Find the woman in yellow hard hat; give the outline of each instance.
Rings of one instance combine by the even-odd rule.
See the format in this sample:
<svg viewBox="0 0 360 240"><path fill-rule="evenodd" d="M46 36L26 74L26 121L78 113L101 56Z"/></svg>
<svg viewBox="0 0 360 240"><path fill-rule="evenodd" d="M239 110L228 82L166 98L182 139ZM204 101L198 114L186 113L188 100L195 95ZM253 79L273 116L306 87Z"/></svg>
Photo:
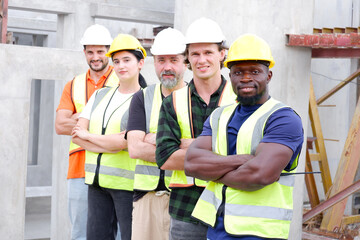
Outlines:
<svg viewBox="0 0 360 240"><path fill-rule="evenodd" d="M118 87L101 89L95 92L84 109L72 134L74 142L86 149L85 172L85 183L89 185L88 202L87 240L115 239L118 225L121 227L121 240L131 240L133 185L135 161L129 157L127 150L127 142L124 137L127 124L129 106L131 101L132 95L143 87L146 87L146 83L140 72L146 56L146 51L135 37L125 34L119 34L112 43L106 55L112 58L114 68L120 83Z"/></svg>

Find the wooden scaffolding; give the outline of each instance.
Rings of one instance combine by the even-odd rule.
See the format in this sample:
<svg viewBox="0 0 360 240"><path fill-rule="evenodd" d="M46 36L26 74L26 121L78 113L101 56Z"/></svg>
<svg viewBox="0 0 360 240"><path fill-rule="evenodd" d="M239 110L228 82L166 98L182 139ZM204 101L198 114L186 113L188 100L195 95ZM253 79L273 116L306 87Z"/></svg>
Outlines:
<svg viewBox="0 0 360 240"><path fill-rule="evenodd" d="M354 183L355 176L358 168L360 157L360 103L359 99L356 106L355 111L334 180L332 181L327 158L323 134L321 126L318 108L322 103L333 95L342 88L360 75L360 68L352 74L316 101L312 79L310 83L309 110L309 117L313 136L307 139L306 161L305 168L306 172L312 172L312 162L318 162L321 173L322 185L326 196L326 200L320 203L319 197L314 176L311 174L305 174L305 181L311 207L311 210L305 213L303 217L303 223L323 212L320 228L317 233L321 235L335 237L327 239L335 239L342 236L341 231L344 225L355 223L360 223L360 215L344 216L347 197L360 189L360 181ZM327 29L314 29L314 34L292 34L288 35L288 46L312 47L312 58L360 58L360 28L339 28ZM310 235L307 234L305 239L320 239ZM310 153L309 149L313 149L315 153ZM315 149L312 148L315 142Z"/></svg>

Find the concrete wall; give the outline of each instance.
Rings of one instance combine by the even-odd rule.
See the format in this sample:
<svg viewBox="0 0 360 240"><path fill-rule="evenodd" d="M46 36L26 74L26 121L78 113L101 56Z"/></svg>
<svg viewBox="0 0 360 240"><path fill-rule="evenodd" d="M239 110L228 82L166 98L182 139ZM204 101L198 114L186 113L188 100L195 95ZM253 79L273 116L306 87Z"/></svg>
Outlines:
<svg viewBox="0 0 360 240"><path fill-rule="evenodd" d="M1 173L3 181L0 185L0 189L4 189L3 196L0 200L1 210L7 216L0 221L0 234L5 239L24 239L25 197L51 196L51 239L69 239L69 223L67 211L67 189L66 178L68 163L67 151L70 137L57 136L54 131L54 115L65 83L76 75L86 70L87 66L81 51L11 46L3 45L0 54L6 67L2 69L0 75L3 82L0 98L3 103L0 109L6 123L0 133L4 136L11 136L10 140L1 139L2 166L10 171ZM47 35L45 47L59 47L67 49L82 50L79 41L85 29L94 22L106 25L114 37L119 33L130 33L141 38L152 37L152 28L158 24L171 26L173 21L174 1L163 2L159 0L153 1L142 0L128 1L70 1L14 0L9 3L9 30L14 32ZM27 166L28 144L35 140L34 136L39 137L39 151L40 157L37 161L37 165ZM40 107L36 106L30 106L31 92L31 83L33 79L43 81L41 87ZM142 72L149 84L157 82L154 72L152 58L148 58ZM31 109L39 109L39 132L34 131L31 127L30 116ZM18 111L9 111L10 108Z"/></svg>
<svg viewBox="0 0 360 240"><path fill-rule="evenodd" d="M35 48L0 44L0 57L2 60L3 66L0 72L0 78L3 86L0 91L0 113L2 117L0 145L0 165L2 166L0 188L2 192L0 200L0 207L4 217L0 219L0 233L3 239L24 239L25 188L28 142L30 99L31 79L63 80L71 78L75 72L84 69L81 52L69 51L54 49ZM47 130L50 135L54 132L53 127Z"/></svg>
<svg viewBox="0 0 360 240"><path fill-rule="evenodd" d="M308 130L308 119L309 79L313 78L316 97L321 96L355 70L358 66L357 60L342 59L332 60L311 59L311 50L305 48L287 47L285 33L311 33L313 27L332 27L360 26L360 2L356 0L333 1L319 0L290 1L284 0L259 1L231 0L221 2L214 0L187 0L167 1L158 0L154 1L146 0L139 1L125 0L120 3L116 0L49 1L34 0L30 3L25 0L13 0L8 3L10 9L43 12L48 10L53 14L58 14L55 27L53 18L35 31L57 31L57 46L72 49L81 49L78 42L87 26L96 21L109 26L114 37L120 31L129 31L119 21L122 17L117 12L127 7L135 15L141 13L140 19L153 25L155 20L151 20L150 14L155 14L157 19L162 19L162 12L173 13L175 8L175 27L185 33L186 29L193 20L203 16L211 18L219 23L230 44L240 35L247 32L254 33L264 38L271 46L276 63L273 69L273 79L270 85L270 92L272 96L292 106L302 118L305 131ZM86 70L87 66L81 51L5 45L0 45L0 57L3 61L0 77L3 86L0 90L0 112L3 123L0 129L0 164L6 171L0 172L2 195L0 199L0 211L6 216L0 220L0 235L5 239L23 239L25 204L25 194L29 128L30 92L32 79L37 79L54 82L45 88L53 91L53 108L56 109L63 87L73 76ZM326 141L326 146L333 178L356 104L355 89L351 84L323 104L335 105L335 107L319 109L325 138L336 141ZM42 124L44 134L53 135L52 150L52 206L51 231L52 239L69 239L67 209L67 189L66 182L68 137L58 136L54 133L54 129ZM301 239L301 217L303 194L303 176L298 176L296 184L295 215L290 239ZM149 84L158 82L153 69L153 58L147 58L142 73ZM111 19L104 19L104 8L119 4L112 14ZM15 29L26 23L21 19L11 19L9 15L9 24ZM304 171L304 154L302 154L298 171ZM191 79L191 72L187 71L185 78L187 82ZM142 31L147 36L149 30L146 26ZM130 24L131 28L137 28L140 24ZM223 68L223 74L227 77L228 70ZM131 18L131 14L126 14L126 18ZM168 23L170 15L165 15ZM28 26L36 22L28 21ZM31 32L30 28L22 32ZM51 117L53 122L55 113Z"/></svg>
<svg viewBox="0 0 360 240"><path fill-rule="evenodd" d="M27 172L27 162L29 131L30 99L31 80L36 79L52 81L52 97L53 108L56 109L65 83L70 80L77 74L84 72L88 68L82 51L78 51L10 45L0 44L0 57L3 61L3 67L0 72L0 79L2 87L0 91L0 113L2 117L0 145L0 164L3 170L0 174L0 188L2 192L0 199L0 212L5 216L0 219L0 234L2 239L24 239L25 195ZM67 191L66 178L68 162L67 152L70 137L56 135L54 131L54 121L55 111L48 116L42 116L40 121L47 117L53 122L49 125L41 124L44 134L52 136L52 156L47 159L48 163L52 161L52 202L51 231L52 239L69 239L69 223L67 211ZM149 84L157 82L153 68L153 59L148 58L142 71Z"/></svg>
<svg viewBox="0 0 360 240"><path fill-rule="evenodd" d="M244 33L254 33L262 37L268 42L272 49L274 58L276 63L273 69L273 78L270 84L270 92L272 96L292 106L301 115L305 131L308 120L308 111L309 87L311 60L311 50L303 48L292 48L286 46L286 33L312 33L313 23L313 0L299 1L275 0L264 1L258 0L247 1L231 0L221 2L214 0L200 0L196 1L188 0L177 0L175 7L175 27L179 29L184 33L191 22L196 19L203 16L208 17L218 22L230 44L239 36ZM302 230L301 226L303 191L303 176L299 175L297 179L295 188L294 207L295 205L294 219L291 231L290 239L301 239L301 234ZM298 170L300 172L304 170L304 155L302 153Z"/></svg>

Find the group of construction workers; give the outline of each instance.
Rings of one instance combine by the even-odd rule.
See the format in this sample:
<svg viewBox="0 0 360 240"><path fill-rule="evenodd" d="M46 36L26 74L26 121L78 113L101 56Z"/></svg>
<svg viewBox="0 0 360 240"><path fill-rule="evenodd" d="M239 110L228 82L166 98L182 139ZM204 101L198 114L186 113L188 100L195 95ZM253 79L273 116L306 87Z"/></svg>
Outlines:
<svg viewBox="0 0 360 240"><path fill-rule="evenodd" d="M269 96L268 85L272 78L272 68L275 63L269 45L261 38L253 34L245 34L238 37L227 50L226 39L219 25L209 18L200 18L190 24L185 35L173 28L167 28L157 33L150 51L154 59L154 67L159 83L148 86L141 72L148 53L136 38L128 34L119 34L115 39L103 25L95 24L87 28L80 42L89 68L87 72L77 76L66 84L56 114L55 127L57 134L72 136L69 152L68 187L68 205L71 224L71 239L174 240L288 239L293 210L293 198L294 176L303 142L303 131L301 119L292 108ZM183 81L186 69L192 70L192 78L189 82ZM222 66L230 70L228 81L221 73Z"/></svg>

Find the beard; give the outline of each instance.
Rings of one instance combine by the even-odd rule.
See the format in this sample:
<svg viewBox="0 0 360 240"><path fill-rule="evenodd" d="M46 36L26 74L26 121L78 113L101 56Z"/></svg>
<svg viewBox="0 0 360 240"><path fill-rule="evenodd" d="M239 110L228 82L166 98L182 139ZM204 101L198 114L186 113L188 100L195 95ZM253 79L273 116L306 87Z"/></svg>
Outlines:
<svg viewBox="0 0 360 240"><path fill-rule="evenodd" d="M245 97L238 95L237 96L237 101L240 102L241 105L250 106L257 104L257 102L261 99L264 94L265 94L266 90L264 90L264 91L253 96L249 97Z"/></svg>
<svg viewBox="0 0 360 240"><path fill-rule="evenodd" d="M96 68L93 67L91 63L95 61L90 61L90 63L88 64L91 70L93 70L95 72L100 72L104 70L107 66L108 65L108 61L105 61L105 62L101 60L97 60L102 63L101 66L100 66Z"/></svg>
<svg viewBox="0 0 360 240"><path fill-rule="evenodd" d="M162 84L165 88L170 89L174 88L178 83L179 82L179 78L174 71L163 71L160 75L160 80ZM171 79L167 78L163 78L163 75L171 75L175 76Z"/></svg>

